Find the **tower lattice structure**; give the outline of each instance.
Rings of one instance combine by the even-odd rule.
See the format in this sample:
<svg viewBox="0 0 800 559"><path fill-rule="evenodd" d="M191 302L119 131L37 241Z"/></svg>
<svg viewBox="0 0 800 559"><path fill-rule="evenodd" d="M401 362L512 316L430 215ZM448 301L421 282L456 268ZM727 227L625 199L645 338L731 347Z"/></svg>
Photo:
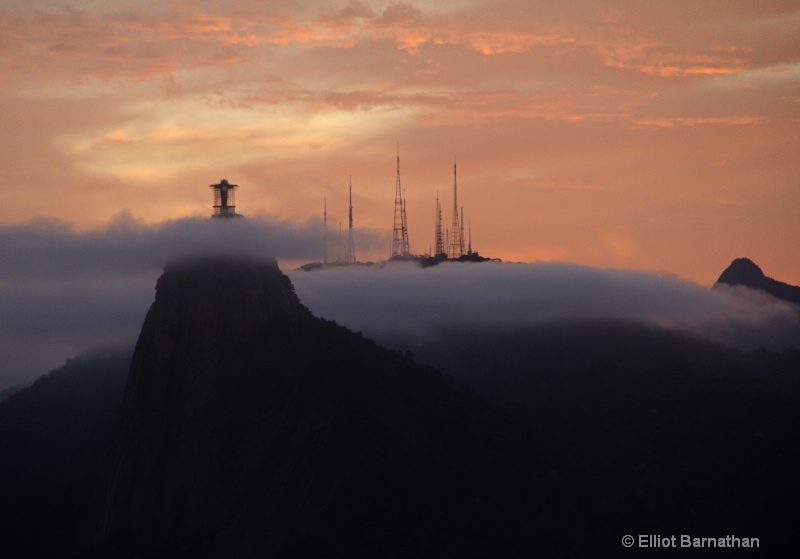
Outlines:
<svg viewBox="0 0 800 559"><path fill-rule="evenodd" d="M353 222L352 188L352 181L350 181L349 190L349 225L345 259L345 263L352 264L356 263L356 256L354 239Z"/></svg>
<svg viewBox="0 0 800 559"><path fill-rule="evenodd" d="M453 189L454 197L452 228L450 233L449 258L459 258L465 254L465 247L463 231L463 227L460 223L459 216L459 210L457 194L457 165L454 161L454 185Z"/></svg>
<svg viewBox="0 0 800 559"><path fill-rule="evenodd" d="M393 240L392 243L391 257L410 255L408 232L405 203L401 186L400 171L399 149L398 147L397 160L395 208L394 213Z"/></svg>
<svg viewBox="0 0 800 559"><path fill-rule="evenodd" d="M434 256L439 257L442 255L446 255L445 248L445 244L443 232L442 213L441 204L437 190L436 207L436 216L435 239L435 249Z"/></svg>

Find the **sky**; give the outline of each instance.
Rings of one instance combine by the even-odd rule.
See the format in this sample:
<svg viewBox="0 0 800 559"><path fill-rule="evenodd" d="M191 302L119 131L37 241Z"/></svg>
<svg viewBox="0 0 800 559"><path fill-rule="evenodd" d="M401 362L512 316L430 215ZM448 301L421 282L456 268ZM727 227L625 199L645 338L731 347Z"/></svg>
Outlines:
<svg viewBox="0 0 800 559"><path fill-rule="evenodd" d="M433 245L436 196L442 199L446 226L452 215L453 162L457 159L459 200L474 249L484 255L519 262L554 262L673 274L709 287L733 258L750 257L772 278L800 285L800 5L796 0L618 1L310 1L27 1L0 0L0 189L3 232L30 230L55 221L83 240L101 235L125 219L153 229L211 214L211 184L225 178L238 185L238 211L296 228L318 227L326 199L330 230L347 223L347 186L352 180L355 227L367 241L356 248L360 260L387 258L392 233L398 145L412 252L427 253ZM296 258L322 259L305 252Z"/></svg>

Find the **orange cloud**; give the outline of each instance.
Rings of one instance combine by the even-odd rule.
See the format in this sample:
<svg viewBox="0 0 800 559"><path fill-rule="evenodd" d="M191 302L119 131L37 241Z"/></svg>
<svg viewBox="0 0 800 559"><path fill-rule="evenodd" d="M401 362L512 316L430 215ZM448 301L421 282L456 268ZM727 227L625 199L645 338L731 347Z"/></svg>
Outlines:
<svg viewBox="0 0 800 559"><path fill-rule="evenodd" d="M622 46L599 46L598 50L607 66L629 70L660 77L677 77L695 75L727 75L739 72L746 68L747 64L743 59L699 54L692 55L660 52L654 44L641 44Z"/></svg>
<svg viewBox="0 0 800 559"><path fill-rule="evenodd" d="M765 121L765 117L747 116L731 116L727 117L694 117L658 118L646 118L638 119L632 124L636 127L645 128L658 128L691 127L705 125L739 126L756 124Z"/></svg>

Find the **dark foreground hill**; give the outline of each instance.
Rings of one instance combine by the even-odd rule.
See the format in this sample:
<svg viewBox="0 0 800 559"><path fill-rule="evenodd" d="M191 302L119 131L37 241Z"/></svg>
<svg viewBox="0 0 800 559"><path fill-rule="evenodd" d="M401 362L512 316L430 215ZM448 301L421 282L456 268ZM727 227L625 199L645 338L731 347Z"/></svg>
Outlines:
<svg viewBox="0 0 800 559"><path fill-rule="evenodd" d="M720 276L714 287L721 285L742 286L763 291L777 298L800 305L800 286L794 286L766 276L758 265L747 258L737 258L731 264Z"/></svg>
<svg viewBox="0 0 800 559"><path fill-rule="evenodd" d="M298 301L288 280L273 263L211 258L168 266L157 285L155 301L147 315L133 358L110 465L103 476L78 549L83 553L129 557L466 557L507 556L527 548L537 470L525 428L497 413L482 397L451 379L330 322L316 318Z"/></svg>
<svg viewBox="0 0 800 559"><path fill-rule="evenodd" d="M552 545L548 552L570 556L623 556L619 539L625 534L694 534L700 537L760 537L762 552L776 557L794 549L796 515L787 513L800 498L800 441L795 434L800 421L800 350L742 352L676 332L635 323L597 321L486 329L453 327L433 345L417 347L417 358L455 376L506 405L531 425L540 457L547 463L557 494L550 513ZM701 550L691 550L691 555L705 556Z"/></svg>
<svg viewBox="0 0 800 559"><path fill-rule="evenodd" d="M132 354L130 347L88 353L69 360L65 365L41 377L30 387L20 390L0 405L0 557L64 557L69 553L73 537L88 504L89 497L106 458L123 393Z"/></svg>

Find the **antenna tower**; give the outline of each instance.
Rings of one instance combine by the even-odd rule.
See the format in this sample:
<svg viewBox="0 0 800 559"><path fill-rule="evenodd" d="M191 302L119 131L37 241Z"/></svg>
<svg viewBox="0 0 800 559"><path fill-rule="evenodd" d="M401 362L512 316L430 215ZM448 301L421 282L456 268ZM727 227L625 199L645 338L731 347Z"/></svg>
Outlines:
<svg viewBox="0 0 800 559"><path fill-rule="evenodd" d="M463 229L459 221L459 210L457 196L457 169L455 161L454 164L454 195L453 218L450 242L450 258L455 259L461 257L464 253L464 246Z"/></svg>
<svg viewBox="0 0 800 559"><path fill-rule="evenodd" d="M348 264L352 264L356 262L356 258L353 231L353 216L352 193L352 182L350 179L349 194L349 198L350 202L349 207L349 227L347 245L345 260Z"/></svg>
<svg viewBox="0 0 800 559"><path fill-rule="evenodd" d="M466 254L465 244L464 225L465 223L463 206L461 206L461 215L460 224L461 228L460 233L461 251L462 255Z"/></svg>
<svg viewBox="0 0 800 559"><path fill-rule="evenodd" d="M408 256L410 253L409 248L407 224L406 220L405 203L403 199L403 193L401 188L399 154L399 147L398 145L397 156L396 189L394 219L393 236L391 257L400 256Z"/></svg>
<svg viewBox="0 0 800 559"><path fill-rule="evenodd" d="M441 204L439 198L438 192L437 190L436 207L436 218L435 241L435 251L434 256L438 256L445 253L445 245L443 236Z"/></svg>
<svg viewBox="0 0 800 559"><path fill-rule="evenodd" d="M324 250L323 263L327 265L328 255L328 242L327 219L327 206L326 197L324 197L324 206L323 229L323 238Z"/></svg>

